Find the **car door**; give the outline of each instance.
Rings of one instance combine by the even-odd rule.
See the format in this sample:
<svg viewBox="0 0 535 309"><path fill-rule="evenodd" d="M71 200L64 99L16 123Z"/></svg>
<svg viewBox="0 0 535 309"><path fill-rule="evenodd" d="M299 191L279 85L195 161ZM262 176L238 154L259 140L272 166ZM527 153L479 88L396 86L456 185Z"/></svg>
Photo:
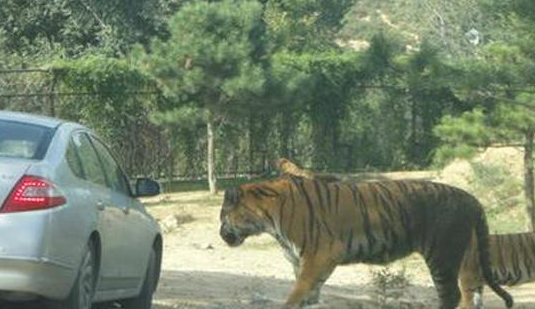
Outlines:
<svg viewBox="0 0 535 309"><path fill-rule="evenodd" d="M122 254L122 249L116 244L124 240L120 236L115 233L114 229L118 222L122 222L122 215L114 207L110 207L111 201L108 184L103 166L88 136L85 132L78 132L73 135L72 140L79 156L86 181L86 185L92 193L93 197L98 213L98 229L101 244L99 277L97 283L97 290L112 290L121 288L120 281L121 275L119 267L117 267L117 257Z"/></svg>
<svg viewBox="0 0 535 309"><path fill-rule="evenodd" d="M117 244L121 249L122 252L118 261L121 272L121 279L125 288L137 288L145 273L146 263L150 249L150 244L148 239L149 233L145 230L147 223L140 221L140 215L135 203L127 178L112 154L106 146L97 138L92 135L92 141L104 167L109 184L112 206L119 209L118 215L121 221L117 223L115 232L122 237L123 241Z"/></svg>

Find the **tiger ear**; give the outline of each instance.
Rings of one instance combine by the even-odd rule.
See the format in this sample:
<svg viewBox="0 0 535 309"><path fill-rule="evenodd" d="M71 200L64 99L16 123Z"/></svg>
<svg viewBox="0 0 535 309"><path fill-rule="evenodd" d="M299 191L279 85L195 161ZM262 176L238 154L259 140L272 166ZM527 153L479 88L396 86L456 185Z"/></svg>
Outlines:
<svg viewBox="0 0 535 309"><path fill-rule="evenodd" d="M230 188L225 190L224 199L224 204L223 202L224 207L229 207L233 208L235 206L239 204L241 193L239 189L235 188Z"/></svg>

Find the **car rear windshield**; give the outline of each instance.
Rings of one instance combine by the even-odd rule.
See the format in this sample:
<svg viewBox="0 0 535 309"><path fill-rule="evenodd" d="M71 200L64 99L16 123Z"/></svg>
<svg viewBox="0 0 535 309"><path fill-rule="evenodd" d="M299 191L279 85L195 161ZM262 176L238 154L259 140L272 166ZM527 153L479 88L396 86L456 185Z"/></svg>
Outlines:
<svg viewBox="0 0 535 309"><path fill-rule="evenodd" d="M10 121L0 120L0 157L5 157L29 159L35 159L39 160L43 158L49 145L54 130L50 128L31 124Z"/></svg>

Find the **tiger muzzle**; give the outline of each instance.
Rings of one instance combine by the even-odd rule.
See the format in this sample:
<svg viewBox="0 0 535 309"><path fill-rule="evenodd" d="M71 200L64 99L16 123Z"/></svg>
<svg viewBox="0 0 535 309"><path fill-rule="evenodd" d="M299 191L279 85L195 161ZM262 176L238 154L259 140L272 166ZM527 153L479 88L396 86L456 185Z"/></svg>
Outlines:
<svg viewBox="0 0 535 309"><path fill-rule="evenodd" d="M221 237L228 245L233 247L238 246L242 244L244 240L244 237L240 235L224 224L222 224L220 230L220 235Z"/></svg>

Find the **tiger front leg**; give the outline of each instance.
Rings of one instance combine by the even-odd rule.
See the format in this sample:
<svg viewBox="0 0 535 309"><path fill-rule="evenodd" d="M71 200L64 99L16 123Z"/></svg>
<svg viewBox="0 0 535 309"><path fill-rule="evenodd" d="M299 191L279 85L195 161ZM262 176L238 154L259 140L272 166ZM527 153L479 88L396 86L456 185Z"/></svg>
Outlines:
<svg viewBox="0 0 535 309"><path fill-rule="evenodd" d="M288 299L282 309L289 309L300 308L305 305L316 304L319 300L319 296L322 285L325 282L335 269L336 265L332 259L315 257L311 258L303 258L298 266L294 266L294 271L296 275L296 281L292 291Z"/></svg>
<svg viewBox="0 0 535 309"><path fill-rule="evenodd" d="M324 281L320 280L312 289L306 298L303 302L306 305L313 305L319 303L320 292L321 288L323 285ZM298 280L301 269L300 264L297 260L297 262L293 263L292 264L295 277L296 281Z"/></svg>

